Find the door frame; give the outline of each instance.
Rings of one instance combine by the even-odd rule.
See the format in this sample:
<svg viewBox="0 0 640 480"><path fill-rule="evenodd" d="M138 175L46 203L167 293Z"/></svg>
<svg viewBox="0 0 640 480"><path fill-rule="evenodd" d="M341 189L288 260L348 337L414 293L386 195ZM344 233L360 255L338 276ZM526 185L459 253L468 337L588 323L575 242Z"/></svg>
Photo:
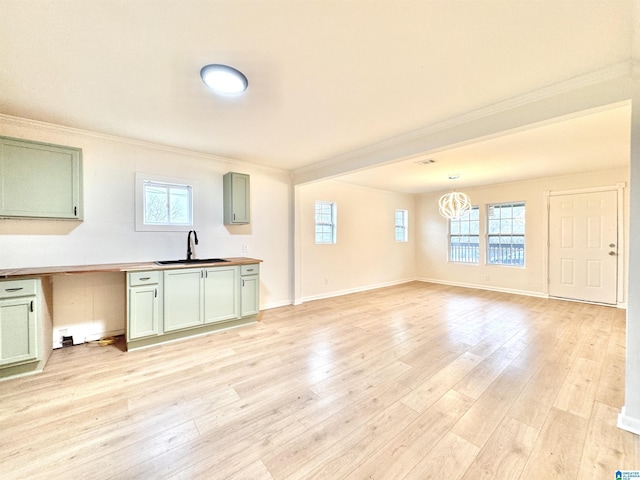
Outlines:
<svg viewBox="0 0 640 480"><path fill-rule="evenodd" d="M616 306L620 308L626 308L625 290L626 292L625 276L627 260L624 213L624 190L627 184L623 182L614 185L567 190L549 191L543 191L545 209L543 209L543 223L544 232L543 239L544 243L543 252L543 292L549 299L549 266L550 232L549 228L550 214L550 197L554 196L565 195L604 192L602 191L613 191L617 192L617 216L618 238L617 243L618 247L617 266Z"/></svg>

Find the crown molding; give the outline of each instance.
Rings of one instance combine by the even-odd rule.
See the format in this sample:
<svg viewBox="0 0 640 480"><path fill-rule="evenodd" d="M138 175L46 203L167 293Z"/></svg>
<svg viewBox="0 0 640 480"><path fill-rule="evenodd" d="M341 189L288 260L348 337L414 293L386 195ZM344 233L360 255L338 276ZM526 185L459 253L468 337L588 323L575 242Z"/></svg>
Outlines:
<svg viewBox="0 0 640 480"><path fill-rule="evenodd" d="M198 151L145 141L136 139L98 132L45 122L37 120L13 116L0 113L0 122L21 127L34 128L40 130L45 130L56 133L75 135L93 138L106 141L122 143L134 146L198 158L241 166L255 170L270 171L290 175L288 170L251 163L249 162Z"/></svg>
<svg viewBox="0 0 640 480"><path fill-rule="evenodd" d="M459 143L523 127L522 121L512 117L530 118L528 125L584 110L623 101L630 98L630 82L634 76L634 72L640 70L640 62L629 60L557 83L468 112L464 114L339 155L292 171L294 184L301 184L379 165L387 164L423 155L428 151L432 153ZM482 122L486 124L495 123L499 128L492 132L487 126L477 128ZM512 128L504 121L495 121L501 117L511 117ZM471 132L461 134L464 129L480 132L474 136ZM427 150L419 148L422 146L434 146ZM564 108L559 102L566 99Z"/></svg>

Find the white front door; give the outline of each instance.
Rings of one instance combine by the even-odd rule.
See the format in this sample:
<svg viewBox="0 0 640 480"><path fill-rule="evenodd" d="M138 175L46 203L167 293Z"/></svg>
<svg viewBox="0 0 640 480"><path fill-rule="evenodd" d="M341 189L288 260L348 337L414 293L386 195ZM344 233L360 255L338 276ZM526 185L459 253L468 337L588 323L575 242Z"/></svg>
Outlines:
<svg viewBox="0 0 640 480"><path fill-rule="evenodd" d="M549 292L550 296L608 304L616 304L617 296L617 256L618 250L617 191L596 192L550 196L549 219Z"/></svg>

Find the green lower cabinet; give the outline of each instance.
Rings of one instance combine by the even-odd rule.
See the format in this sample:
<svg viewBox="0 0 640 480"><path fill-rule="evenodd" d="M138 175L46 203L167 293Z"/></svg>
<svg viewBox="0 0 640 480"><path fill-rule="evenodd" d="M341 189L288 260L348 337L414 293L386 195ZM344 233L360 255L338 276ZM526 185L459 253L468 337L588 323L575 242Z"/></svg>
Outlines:
<svg viewBox="0 0 640 480"><path fill-rule="evenodd" d="M156 284L150 286L138 286L129 288L129 318L128 339L137 339L160 334L158 287Z"/></svg>
<svg viewBox="0 0 640 480"><path fill-rule="evenodd" d="M156 336L162 333L161 316L161 275L155 271L148 272L129 272L127 275L127 342L144 338Z"/></svg>
<svg viewBox="0 0 640 480"><path fill-rule="evenodd" d="M193 268L178 268L154 271L128 272L128 315L127 344L129 349L137 348L255 322L255 317L259 311L259 264Z"/></svg>
<svg viewBox="0 0 640 480"><path fill-rule="evenodd" d="M243 317L253 315L257 315L259 312L259 275L250 275L248 276L242 276L241 285L241 316Z"/></svg>
<svg viewBox="0 0 640 480"><path fill-rule="evenodd" d="M36 361L39 359L38 344L37 318L36 311L37 306L36 287L37 280L19 280L17 281L0 282L0 367Z"/></svg>
<svg viewBox="0 0 640 480"><path fill-rule="evenodd" d="M197 326L204 324L203 313L203 290L204 270L199 269L184 269L164 271L164 332L169 332Z"/></svg>
<svg viewBox="0 0 640 480"><path fill-rule="evenodd" d="M241 307L240 315L243 317L257 315L259 312L259 292L260 288L259 277L259 264L248 264L240 266L241 284L241 301L240 303Z"/></svg>
<svg viewBox="0 0 640 480"><path fill-rule="evenodd" d="M239 318L238 303L239 294L238 281L238 266L232 266L230 267L221 267L209 268L205 270L204 287L204 322L207 324L219 322L232 319Z"/></svg>

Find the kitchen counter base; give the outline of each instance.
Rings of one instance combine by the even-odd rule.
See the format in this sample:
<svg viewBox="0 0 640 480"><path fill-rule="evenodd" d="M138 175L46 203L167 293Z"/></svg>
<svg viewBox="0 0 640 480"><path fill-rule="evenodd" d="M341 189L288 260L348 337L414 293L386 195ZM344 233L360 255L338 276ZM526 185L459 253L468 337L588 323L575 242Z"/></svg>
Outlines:
<svg viewBox="0 0 640 480"><path fill-rule="evenodd" d="M201 326L160 335L137 340L132 340L127 343L127 350L131 351L160 344L186 339L243 326L257 323L258 316L256 315Z"/></svg>

